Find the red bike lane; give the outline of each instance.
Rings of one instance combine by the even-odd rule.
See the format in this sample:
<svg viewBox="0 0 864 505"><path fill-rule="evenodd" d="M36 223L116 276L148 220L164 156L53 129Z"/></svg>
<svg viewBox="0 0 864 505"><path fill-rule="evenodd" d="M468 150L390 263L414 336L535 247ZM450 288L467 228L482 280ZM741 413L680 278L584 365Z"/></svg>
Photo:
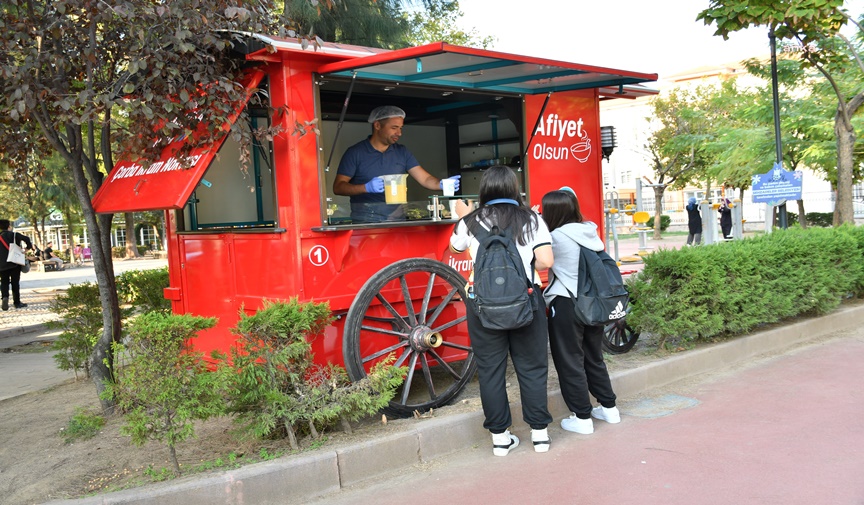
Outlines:
<svg viewBox="0 0 864 505"><path fill-rule="evenodd" d="M321 499L318 503L433 504L641 504L751 504L864 505L864 331L841 332L785 353L652 391L638 397L619 399L622 421L618 426L595 421L595 434L585 436L562 431L557 423L549 426L553 445L547 454L534 453L527 427L513 429L523 443L506 457L493 457L490 446L465 447L465 451Z"/></svg>

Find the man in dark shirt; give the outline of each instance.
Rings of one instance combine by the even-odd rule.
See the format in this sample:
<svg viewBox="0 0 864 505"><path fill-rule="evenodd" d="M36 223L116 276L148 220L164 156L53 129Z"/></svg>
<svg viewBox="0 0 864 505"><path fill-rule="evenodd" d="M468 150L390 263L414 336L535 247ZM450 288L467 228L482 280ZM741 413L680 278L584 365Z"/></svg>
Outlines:
<svg viewBox="0 0 864 505"><path fill-rule="evenodd" d="M53 251L52 247L53 243L49 241L46 245L46 247L43 251L43 261L55 263L58 270L64 270L63 264L63 260L57 256L53 255Z"/></svg>
<svg viewBox="0 0 864 505"><path fill-rule="evenodd" d="M335 195L350 196L352 223L368 223L405 220L405 214L402 205L385 204L384 183L382 176L408 173L425 189L436 190L443 188L441 180L428 173L418 162L406 147L398 143L404 123L405 113L402 109L394 106L381 106L371 111L368 121L372 126L372 134L364 140L347 149L340 162L333 188ZM458 191L460 175L451 177Z"/></svg>

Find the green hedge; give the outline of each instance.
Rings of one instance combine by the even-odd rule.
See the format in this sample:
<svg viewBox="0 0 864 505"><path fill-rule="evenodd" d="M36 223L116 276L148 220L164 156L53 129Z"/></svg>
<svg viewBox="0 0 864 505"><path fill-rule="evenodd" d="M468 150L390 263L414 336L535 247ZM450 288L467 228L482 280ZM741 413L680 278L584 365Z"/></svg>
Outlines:
<svg viewBox="0 0 864 505"><path fill-rule="evenodd" d="M669 337L684 342L710 341L747 332L759 326L801 315L824 314L836 308L844 298L861 295L864 290L864 228L845 226L838 228L792 228L753 238L700 247L671 250L662 249L646 257L644 269L629 281L632 296L636 302L627 321L641 331L653 334L663 342Z"/></svg>
<svg viewBox="0 0 864 505"><path fill-rule="evenodd" d="M164 289L169 287L169 275L167 266L162 268L145 270L132 270L121 273L116 276L117 293L121 303L127 303L141 312L156 312L169 313L171 309L171 301L164 298Z"/></svg>
<svg viewBox="0 0 864 505"><path fill-rule="evenodd" d="M661 232L666 230L670 226L671 222L671 217L662 213L660 223ZM655 219L652 215L646 223L646 227L650 228L654 228Z"/></svg>
<svg viewBox="0 0 864 505"><path fill-rule="evenodd" d="M112 248L112 258L126 258L126 246L116 246ZM144 256L149 249L147 246L140 245L136 245L137 249L140 255Z"/></svg>

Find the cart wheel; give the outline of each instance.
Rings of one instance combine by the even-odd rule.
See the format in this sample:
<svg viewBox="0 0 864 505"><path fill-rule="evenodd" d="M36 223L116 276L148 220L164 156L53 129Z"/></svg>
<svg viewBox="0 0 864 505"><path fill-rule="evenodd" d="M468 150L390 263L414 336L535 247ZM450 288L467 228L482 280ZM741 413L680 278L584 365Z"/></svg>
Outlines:
<svg viewBox="0 0 864 505"><path fill-rule="evenodd" d="M604 330L603 348L608 352L615 354L627 353L634 346L641 333L635 331L631 326L627 324L626 317L609 324L605 325Z"/></svg>
<svg viewBox="0 0 864 505"><path fill-rule="evenodd" d="M394 366L408 366L404 382L386 410L392 415L403 417L412 415L415 411L424 412L447 404L457 396L474 375L476 365L467 330L465 296L465 279L456 271L444 263L429 259L415 258L398 261L374 274L361 288L347 313L343 338L343 354L348 375L354 381L364 378L371 367L392 353L396 359Z"/></svg>

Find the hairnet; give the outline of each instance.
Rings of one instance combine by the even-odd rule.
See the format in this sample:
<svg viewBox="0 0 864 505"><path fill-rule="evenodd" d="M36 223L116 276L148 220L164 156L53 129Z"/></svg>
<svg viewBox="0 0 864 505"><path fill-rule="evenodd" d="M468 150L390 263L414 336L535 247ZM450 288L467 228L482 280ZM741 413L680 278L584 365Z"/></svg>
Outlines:
<svg viewBox="0 0 864 505"><path fill-rule="evenodd" d="M372 110L369 116L368 121L370 124L380 120L396 117L405 118L406 116L405 112L399 107L387 105L378 107Z"/></svg>
<svg viewBox="0 0 864 505"><path fill-rule="evenodd" d="M568 186L561 186L563 187L559 188L559 191L565 191L570 193L574 195L574 196L576 195L574 190Z"/></svg>

